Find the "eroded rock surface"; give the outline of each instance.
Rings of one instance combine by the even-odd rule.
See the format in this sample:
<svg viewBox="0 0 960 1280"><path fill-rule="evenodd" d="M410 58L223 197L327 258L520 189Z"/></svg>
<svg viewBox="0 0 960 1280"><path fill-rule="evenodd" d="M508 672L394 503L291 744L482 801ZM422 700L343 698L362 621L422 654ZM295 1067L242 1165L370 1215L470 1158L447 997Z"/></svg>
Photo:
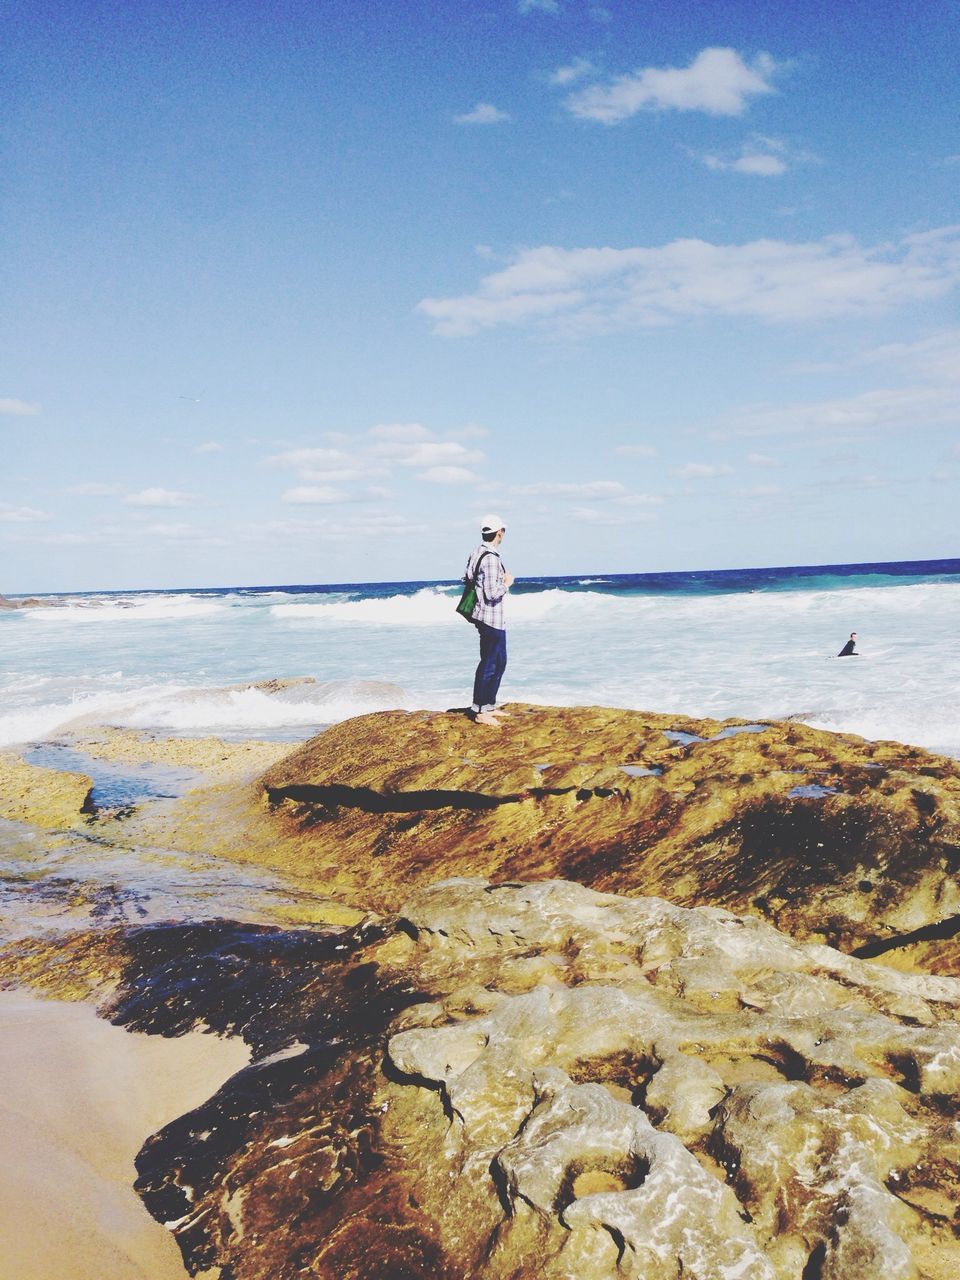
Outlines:
<svg viewBox="0 0 960 1280"><path fill-rule="evenodd" d="M605 891L659 894L685 905L708 903L763 916L797 937L814 936L847 950L871 946L880 952L911 940L917 946L911 962L924 965L941 953L944 971L954 970L957 949L943 943L960 932L960 765L903 745L820 732L794 723L754 725L590 708L516 707L501 731L480 729L459 715L380 713L338 725L275 764L262 778L274 841L255 835L250 855L287 862L378 909L396 909L410 883L455 874L524 879L559 876Z"/></svg>
<svg viewBox="0 0 960 1280"><path fill-rule="evenodd" d="M79 775L62 789L38 769L8 759L0 785L7 806L35 796L50 840L11 856L18 894L46 890L57 913L0 948L0 983L24 982L65 998L95 998L114 1022L168 1036L199 1027L245 1038L255 1060L207 1102L148 1140L138 1158L139 1189L151 1212L174 1232L192 1274L220 1269L222 1280L291 1280L304 1274L339 1280L621 1280L955 1280L960 1273L960 977L960 921L955 874L960 862L960 770L955 762L892 743L873 743L790 724L746 725L614 711L517 707L502 731L481 732L460 715L384 713L346 723L296 749L257 746L242 757L215 740L170 749L207 771L197 790L111 817L84 812ZM353 908L348 929L282 927L281 921L337 921L321 904L290 912L275 894L244 898L252 919L130 923L178 893L179 877L212 874L197 852L270 865ZM65 856L78 821L102 873L86 896L29 869L43 856ZM132 849L181 858L148 900L131 897L110 865ZM90 754L160 758L169 748L103 732Z"/></svg>
<svg viewBox="0 0 960 1280"><path fill-rule="evenodd" d="M222 930L194 939L195 959L184 958L184 940L141 929L109 1009L115 1020L182 1031L210 1017L202 982L192 1003L173 998L191 965L202 975L217 966L217 989L232 991L230 1028L246 1037L258 1059L212 1099L147 1142L139 1159L141 1195L176 1234L191 1270L221 1266L234 1280L286 1280L303 1273L340 1280L382 1280L387 1276L552 1280L720 1280L954 1280L960 1272L960 1126L960 980L899 972L782 935L764 922L715 909L684 909L655 898L622 899L563 882L493 886L481 880L454 880L415 892L395 920L312 941L263 930L252 943Z"/></svg>

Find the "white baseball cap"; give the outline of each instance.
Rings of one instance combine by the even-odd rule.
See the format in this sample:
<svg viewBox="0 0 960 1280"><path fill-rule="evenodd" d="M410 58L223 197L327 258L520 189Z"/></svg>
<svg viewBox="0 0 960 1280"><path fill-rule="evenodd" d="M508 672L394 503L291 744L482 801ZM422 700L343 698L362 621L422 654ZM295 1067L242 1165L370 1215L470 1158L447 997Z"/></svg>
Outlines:
<svg viewBox="0 0 960 1280"><path fill-rule="evenodd" d="M481 521L481 533L495 533L502 529L506 528L504 521L498 515L492 514L486 514Z"/></svg>

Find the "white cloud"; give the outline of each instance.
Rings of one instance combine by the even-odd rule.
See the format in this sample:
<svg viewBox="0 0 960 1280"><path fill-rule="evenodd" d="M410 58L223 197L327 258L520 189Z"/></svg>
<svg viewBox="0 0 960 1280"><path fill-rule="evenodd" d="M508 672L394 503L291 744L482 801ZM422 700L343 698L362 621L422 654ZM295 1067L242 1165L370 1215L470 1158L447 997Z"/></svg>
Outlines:
<svg viewBox="0 0 960 1280"><path fill-rule="evenodd" d="M740 490L739 493L741 497L761 499L779 496L783 491L781 486L773 484L758 484Z"/></svg>
<svg viewBox="0 0 960 1280"><path fill-rule="evenodd" d="M613 481L577 482L541 482L512 487L510 492L519 497L552 496L573 497L590 500L616 498L625 495L627 491L622 483Z"/></svg>
<svg viewBox="0 0 960 1280"><path fill-rule="evenodd" d="M781 464L777 459L765 454L757 453L749 453L746 458L747 463L752 466L768 468L773 467L779 467Z"/></svg>
<svg viewBox="0 0 960 1280"><path fill-rule="evenodd" d="M814 489L842 489L847 492L852 489L865 490L872 490L887 487L889 483L887 479L874 473L865 473L860 475L847 474L823 477L810 483L809 488Z"/></svg>
<svg viewBox="0 0 960 1280"><path fill-rule="evenodd" d="M431 483L449 485L475 482L477 478L471 468L484 461L484 454L454 439L438 439L420 423L389 423L376 425L359 438L338 437L352 448L308 447L286 450L266 458L267 465L292 469L300 483L282 494L281 500L286 504L315 505L356 501L368 502L374 498L389 496L383 487L350 488L351 482L388 478L395 469L415 469L420 473L419 478ZM468 425L455 434L467 439L485 434L483 428Z"/></svg>
<svg viewBox="0 0 960 1280"><path fill-rule="evenodd" d="M429 531L426 524L397 513L365 509L362 516L337 513L336 518L321 515L309 518L295 517L284 520L271 520L245 526L241 534L247 540L260 544L266 539L278 539L302 543L307 540L347 541L360 537L367 538L416 537Z"/></svg>
<svg viewBox="0 0 960 1280"><path fill-rule="evenodd" d="M658 519L657 515L648 511L637 511L625 512L621 509L613 510L607 508L600 510L588 507L574 507L570 514L572 519L578 522L599 526L622 526L643 523L652 523Z"/></svg>
<svg viewBox="0 0 960 1280"><path fill-rule="evenodd" d="M879 364L886 367L894 362L927 378L939 381L960 381L960 328L951 328L910 343L885 344L864 354L856 363Z"/></svg>
<svg viewBox="0 0 960 1280"><path fill-rule="evenodd" d="M268 465L280 467L305 468L316 470L323 470L331 468L340 468L351 461L350 455L342 450L325 448L303 448L272 455L266 459Z"/></svg>
<svg viewBox="0 0 960 1280"><path fill-rule="evenodd" d="M658 495L642 493L640 494L627 494L614 500L619 504L625 506L647 506L662 505L665 499L662 495Z"/></svg>
<svg viewBox="0 0 960 1280"><path fill-rule="evenodd" d="M724 441L733 437L757 437L789 435L824 436L833 439L851 434L869 433L878 430L895 430L911 434L926 427L960 427L960 404L954 388L946 386L876 389L853 396L819 401L745 406L724 416L713 424L711 438Z"/></svg>
<svg viewBox="0 0 960 1280"><path fill-rule="evenodd" d="M16 398L0 397L0 415L27 416L32 416L40 413L40 405L26 402Z"/></svg>
<svg viewBox="0 0 960 1280"><path fill-rule="evenodd" d="M197 446L193 449L193 453L199 455L218 453L223 451L223 445L214 441L208 441Z"/></svg>
<svg viewBox="0 0 960 1280"><path fill-rule="evenodd" d="M742 144L739 153L722 156L714 153L703 154L698 157L710 170L734 172L754 176L779 176L787 172L793 165L801 163L819 163L818 157L809 152L794 152L782 140L761 135L755 135Z"/></svg>
<svg viewBox="0 0 960 1280"><path fill-rule="evenodd" d="M347 500L344 493L329 485L296 487L285 491L280 498L283 503L293 505L329 505L343 502Z"/></svg>
<svg viewBox="0 0 960 1280"><path fill-rule="evenodd" d="M616 447L614 451L617 455L625 457L648 458L652 458L657 456L657 450L655 446L644 444L624 444Z"/></svg>
<svg viewBox="0 0 960 1280"><path fill-rule="evenodd" d="M615 78L605 85L593 85L570 96L566 104L573 115L611 125L619 123L644 109L657 110L702 111L712 115L737 116L743 114L749 98L774 92L771 81L778 68L770 55L760 53L749 65L736 50L729 48L708 48L701 51L687 68L645 68Z"/></svg>
<svg viewBox="0 0 960 1280"><path fill-rule="evenodd" d="M202 540L205 545L224 545L221 539L212 539L203 531L199 530L196 526L183 522L162 522L147 526L141 531L146 535L177 542L188 541L194 543Z"/></svg>
<svg viewBox="0 0 960 1280"><path fill-rule="evenodd" d="M394 461L403 466L426 468L446 465L463 466L474 465L483 461L484 455L480 451L468 449L457 441L424 441L410 444L399 443L377 445L372 449L376 456Z"/></svg>
<svg viewBox="0 0 960 1280"><path fill-rule="evenodd" d="M549 77L549 84L556 86L566 86L593 73L595 69L590 61L582 57L577 57L569 64L557 68Z"/></svg>
<svg viewBox="0 0 960 1280"><path fill-rule="evenodd" d="M727 464L713 464L690 462L675 470L674 474L679 478L685 479L700 478L713 478L725 475L733 474L733 468Z"/></svg>
<svg viewBox="0 0 960 1280"><path fill-rule="evenodd" d="M522 14L527 14L533 12L542 12L555 14L559 12L559 0L518 0L518 11Z"/></svg>
<svg viewBox="0 0 960 1280"><path fill-rule="evenodd" d="M46 521L52 519L52 514L41 510L24 506L17 507L6 503L0 503L0 522L9 523L29 523Z"/></svg>
<svg viewBox="0 0 960 1280"><path fill-rule="evenodd" d="M159 487L150 487L140 491L127 494L123 500L126 505L151 508L161 507L166 508L181 507L189 504L192 500L190 495L180 492L172 491Z"/></svg>
<svg viewBox="0 0 960 1280"><path fill-rule="evenodd" d="M76 532L42 533L26 535L18 530L4 535L6 541L54 546L94 545L106 541L101 531Z"/></svg>
<svg viewBox="0 0 960 1280"><path fill-rule="evenodd" d="M781 157L768 152L746 150L729 166L733 171L754 176L779 176L787 172L788 165Z"/></svg>
<svg viewBox="0 0 960 1280"><path fill-rule="evenodd" d="M507 267L483 278L475 294L423 299L416 309L434 322L434 332L449 336L471 335L487 328L531 322L548 323L574 334L669 324L688 318L713 315L750 317L772 323L799 322L879 311L910 302L943 296L960 283L960 227L953 226L904 237L900 242L864 247L851 235L833 235L818 241L796 243L767 239L731 246L684 238L659 247L565 249L549 245L520 251Z"/></svg>
<svg viewBox="0 0 960 1280"><path fill-rule="evenodd" d="M476 481L476 475L464 467L447 465L432 466L421 473L420 478L433 483L444 484L461 484Z"/></svg>
<svg viewBox="0 0 960 1280"><path fill-rule="evenodd" d="M87 482L77 484L67 487L66 492L72 495L98 497L115 496L123 492L123 486L99 482Z"/></svg>
<svg viewBox="0 0 960 1280"><path fill-rule="evenodd" d="M385 468L364 465L359 467L323 468L318 469L306 468L299 470L298 477L308 484L337 484L366 479L372 476L380 476L388 474Z"/></svg>
<svg viewBox="0 0 960 1280"><path fill-rule="evenodd" d="M786 146L777 140L771 139L754 139L743 144L738 156L732 159L726 159L714 154L705 154L701 158L706 166L715 171L732 171L757 176L778 176L788 171L788 166L785 157Z"/></svg>
<svg viewBox="0 0 960 1280"><path fill-rule="evenodd" d="M508 113L487 102L478 102L470 112L452 117L455 123L470 125L474 124L481 125L495 124L507 121L511 118Z"/></svg>
<svg viewBox="0 0 960 1280"><path fill-rule="evenodd" d="M393 423L377 425L369 430L368 434L377 439L409 442L432 439L432 434L424 425L417 423Z"/></svg>

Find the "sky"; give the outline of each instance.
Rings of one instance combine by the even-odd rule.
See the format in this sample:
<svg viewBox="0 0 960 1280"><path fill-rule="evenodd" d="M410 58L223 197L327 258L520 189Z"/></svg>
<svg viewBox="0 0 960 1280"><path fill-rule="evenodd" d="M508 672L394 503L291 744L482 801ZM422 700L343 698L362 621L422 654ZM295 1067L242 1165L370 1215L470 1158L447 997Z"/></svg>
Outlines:
<svg viewBox="0 0 960 1280"><path fill-rule="evenodd" d="M0 501L2 593L458 578L485 513L505 520L504 562L515 575L632 572L960 557L957 512L960 495L960 8L951 0L908 6L883 0L697 0L236 0L217 6L180 0L0 0L0 430L5 462Z"/></svg>

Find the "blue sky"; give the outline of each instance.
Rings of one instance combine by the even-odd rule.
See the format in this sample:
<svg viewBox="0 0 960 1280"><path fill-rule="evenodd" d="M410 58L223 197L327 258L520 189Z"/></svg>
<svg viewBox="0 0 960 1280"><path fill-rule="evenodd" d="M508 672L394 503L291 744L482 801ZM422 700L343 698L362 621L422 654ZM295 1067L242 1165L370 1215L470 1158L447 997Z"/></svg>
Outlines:
<svg viewBox="0 0 960 1280"><path fill-rule="evenodd" d="M955 512L960 491L960 150L957 5L950 3L616 3L612 0L281 0L273 4L26 2L0 6L0 250L5 304L0 322L0 425L7 461L0 505L3 592L457 577L483 513L500 512L509 527L504 559L519 576L960 556Z"/></svg>

